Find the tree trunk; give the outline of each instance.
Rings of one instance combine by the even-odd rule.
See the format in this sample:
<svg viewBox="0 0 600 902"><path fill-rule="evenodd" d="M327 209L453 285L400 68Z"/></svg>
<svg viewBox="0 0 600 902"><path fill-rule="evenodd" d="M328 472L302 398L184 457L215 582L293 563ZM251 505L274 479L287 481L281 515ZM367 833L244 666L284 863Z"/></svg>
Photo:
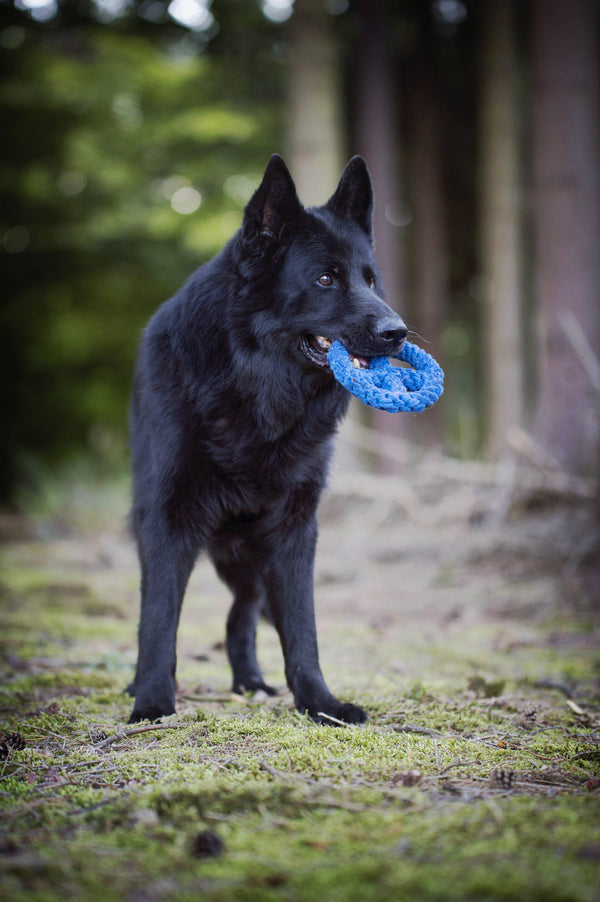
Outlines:
<svg viewBox="0 0 600 902"><path fill-rule="evenodd" d="M300 200L307 205L323 204L336 188L343 166L343 138L345 131L342 126L340 73L337 50L332 34L331 17L326 11L323 0L296 0L291 24L291 62L288 92L288 145L287 154L291 172L295 180Z"/></svg>
<svg viewBox="0 0 600 902"><path fill-rule="evenodd" d="M357 4L360 22L360 36L356 47L355 92L356 124L355 137L358 150L366 159L372 178L375 194L374 230L377 258L382 274L389 306L401 314L405 314L404 261L404 239L402 228L406 225L405 214L406 207L401 191L398 115L398 101L388 43L389 25L386 0L360 0ZM371 423L380 431L398 435L406 424L405 418L380 411L372 411ZM382 458L381 465L385 467L387 462Z"/></svg>
<svg viewBox="0 0 600 902"><path fill-rule="evenodd" d="M484 372L486 391L486 441L488 457L497 458L506 450L506 435L511 425L521 425L524 405L523 346L521 271L521 220L518 124L516 101L516 53L513 3L508 0L483 3L482 16L480 119L480 215L479 226L485 342Z"/></svg>
<svg viewBox="0 0 600 902"><path fill-rule="evenodd" d="M536 263L535 284L539 336L538 399L533 436L569 472L597 475L600 455L600 383L598 350L600 346L600 198L599 171L600 153L596 6L588 0L533 0L532 9L534 218Z"/></svg>
<svg viewBox="0 0 600 902"><path fill-rule="evenodd" d="M448 273L446 215L439 128L440 114L436 82L431 60L426 58L417 64L412 92L411 115L411 179L413 220L411 309L408 313L408 324L417 334L417 341L443 366L441 335L447 314ZM414 431L420 442L438 444L442 443L442 407L436 404L426 415L415 420Z"/></svg>

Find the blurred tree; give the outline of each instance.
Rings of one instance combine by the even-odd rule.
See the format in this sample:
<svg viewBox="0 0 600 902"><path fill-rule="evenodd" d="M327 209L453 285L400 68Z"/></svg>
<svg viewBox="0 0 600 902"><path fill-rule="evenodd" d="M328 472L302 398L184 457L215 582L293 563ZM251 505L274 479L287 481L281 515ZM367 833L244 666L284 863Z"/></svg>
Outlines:
<svg viewBox="0 0 600 902"><path fill-rule="evenodd" d="M131 16L100 25L86 8L64 3L52 22L36 24L21 10L4 8L0 34L4 47L0 102L4 121L9 123L2 149L0 234L4 285L0 322L4 347L0 360L3 436L0 463L0 500L9 497L19 477L32 474L39 461L47 464L86 449L113 461L122 456L132 365L140 330L155 307L175 290L191 270L214 254L240 223L241 212L273 148L281 145L283 129L272 102L282 99L283 71L274 48L273 31L256 6L250 10L262 44L250 54L241 29L248 26L247 12L208 52L206 36L179 27L153 24Z"/></svg>
<svg viewBox="0 0 600 902"><path fill-rule="evenodd" d="M479 146L479 227L481 274L479 289L483 307L486 401L486 442L488 457L497 458L506 448L506 433L511 426L522 422L524 389L523 363L524 349L523 342L521 272L521 190L517 88L517 55L513 4L509 1L482 0L481 9Z"/></svg>
<svg viewBox="0 0 600 902"><path fill-rule="evenodd" d="M403 193L402 164L400 140L398 80L391 55L389 10L386 0L356 0L359 19L355 51L354 89L356 106L354 139L358 150L367 159L372 178L377 202L375 207L374 228L378 258L383 274L389 305L400 312L405 311L405 267L403 241L400 230L406 223L408 209Z"/></svg>
<svg viewBox="0 0 600 902"><path fill-rule="evenodd" d="M600 253L600 170L597 5L586 0L573 0L569 5L559 0L532 0L533 93L533 150L535 254L535 292L539 321L540 356L539 361L538 402L533 434L548 454L569 471L598 475L600 459Z"/></svg>
<svg viewBox="0 0 600 902"><path fill-rule="evenodd" d="M447 268L447 218L441 155L442 148L439 102L435 73L427 63L421 63L414 74L411 101L411 115L412 131L410 179L413 241L413 274L411 300L411 322L426 343L427 350L441 361L443 353L441 342L442 331L448 315L447 304L448 277Z"/></svg>
<svg viewBox="0 0 600 902"><path fill-rule="evenodd" d="M354 137L358 151L367 160L375 192L374 231L378 262L381 268L388 304L402 315L406 315L406 284L404 239L401 229L407 222L408 208L403 193L403 172L400 145L399 105L400 101L390 43L391 27L388 0L357 0L358 25L355 46L354 88L355 102ZM406 424L403 419L385 412L373 410L368 417L379 432L397 435ZM378 464L383 468L387 467L387 459L382 456Z"/></svg>
<svg viewBox="0 0 600 902"><path fill-rule="evenodd" d="M130 0L6 0L0 7L0 104L3 121L0 228L2 299L0 500L6 499L22 474L90 448L106 459L122 459L131 371L140 329L156 306L230 237L272 151L282 151L284 134L290 136L287 155L304 202L322 202L335 185L348 150L366 156L376 191L375 238L389 301L445 364L448 386L442 403L412 428L415 418L378 414L370 419L384 430L430 440L442 413L446 446L463 455L475 453L484 409L491 409L490 447L497 448L508 424L520 418L522 389L521 362L534 357L533 342L523 341L519 311L519 238L517 132L529 128L526 88L533 59L533 147L535 254L524 244L525 267L532 270L540 322L539 393L534 435L564 466L580 471L593 469L598 458L599 331L597 5L583 0L531 2L533 58L521 56L524 77L515 84L513 7L523 18L521 5L480 0L297 0L289 27L280 24L292 14L292 0ZM479 96L481 166L477 165L475 98ZM481 403L482 374L488 373L489 401ZM486 285L494 301L480 304Z"/></svg>
<svg viewBox="0 0 600 902"><path fill-rule="evenodd" d="M339 179L344 160L345 131L341 106L341 72L336 45L332 35L331 15L326 11L323 0L296 0L290 30L290 57L287 117L287 142L289 163L302 202L309 205L324 203L334 190Z"/></svg>
<svg viewBox="0 0 600 902"><path fill-rule="evenodd" d="M444 366L443 331L448 315L448 258L447 207L442 160L442 124L438 78L434 57L435 45L428 16L423 19L420 50L411 73L410 86L410 161L408 185L412 208L411 281L409 323L426 349ZM420 418L413 424L413 432L420 442L441 445L443 440L442 407L437 405L428 412L427 417Z"/></svg>

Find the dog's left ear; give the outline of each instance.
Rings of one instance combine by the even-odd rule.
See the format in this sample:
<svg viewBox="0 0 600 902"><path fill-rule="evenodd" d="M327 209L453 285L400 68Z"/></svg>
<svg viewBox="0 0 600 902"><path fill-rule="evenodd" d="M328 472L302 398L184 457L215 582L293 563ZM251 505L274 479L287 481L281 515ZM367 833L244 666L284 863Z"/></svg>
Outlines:
<svg viewBox="0 0 600 902"><path fill-rule="evenodd" d="M337 189L326 205L326 208L341 218L353 220L372 238L372 221L374 201L371 179L365 160L358 155L351 158L343 172Z"/></svg>
<svg viewBox="0 0 600 902"><path fill-rule="evenodd" d="M281 156L273 154L268 163L261 183L245 208L244 221L247 233L257 234L284 244L291 226L299 220L303 208L298 199L294 182Z"/></svg>

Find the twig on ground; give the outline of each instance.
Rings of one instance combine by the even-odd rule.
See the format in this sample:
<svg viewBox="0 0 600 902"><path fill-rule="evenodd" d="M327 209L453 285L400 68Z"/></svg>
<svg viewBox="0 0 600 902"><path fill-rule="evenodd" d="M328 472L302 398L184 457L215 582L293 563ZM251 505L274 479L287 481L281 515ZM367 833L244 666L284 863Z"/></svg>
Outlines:
<svg viewBox="0 0 600 902"><path fill-rule="evenodd" d="M95 748L101 748L112 744L123 739L129 738L133 736L147 732L162 730L169 730L186 729L190 727L190 724L167 724L157 723L151 725L133 728L129 730L120 730L116 733L95 744Z"/></svg>
<svg viewBox="0 0 600 902"><path fill-rule="evenodd" d="M395 732L406 733L411 733L429 736L431 737L436 736L441 736L442 734L438 731L431 729L408 723L402 725L394 726L393 729Z"/></svg>
<svg viewBox="0 0 600 902"><path fill-rule="evenodd" d="M348 723L333 716L327 714L323 712L317 712L317 716L325 718L327 720L340 726L346 727L350 726Z"/></svg>
<svg viewBox="0 0 600 902"><path fill-rule="evenodd" d="M277 779L285 779L289 778L289 775L283 772L278 770L267 763L264 759L260 759L258 763L260 767L273 777Z"/></svg>
<svg viewBox="0 0 600 902"><path fill-rule="evenodd" d="M459 768L477 765L478 762L474 759L473 760L461 761L457 761L443 768L440 772L439 776L445 775L451 770L455 768Z"/></svg>
<svg viewBox="0 0 600 902"><path fill-rule="evenodd" d="M297 773L290 773L279 770L271 765L264 759L260 759L258 763L260 767L275 779L292 781L300 781L304 783L312 784L314 785L316 781L310 778Z"/></svg>
<svg viewBox="0 0 600 902"><path fill-rule="evenodd" d="M181 697L185 700L202 703L206 702L217 703L224 703L245 697L238 694L230 693L232 694L186 694Z"/></svg>

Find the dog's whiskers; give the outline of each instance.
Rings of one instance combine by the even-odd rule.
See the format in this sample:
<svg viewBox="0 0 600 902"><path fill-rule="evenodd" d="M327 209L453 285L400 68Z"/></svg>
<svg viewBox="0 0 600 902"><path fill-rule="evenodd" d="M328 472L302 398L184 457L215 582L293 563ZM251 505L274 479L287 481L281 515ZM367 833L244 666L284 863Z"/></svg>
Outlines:
<svg viewBox="0 0 600 902"><path fill-rule="evenodd" d="M431 344L430 340L426 338L414 329L408 328L408 336L413 336L419 339L420 343Z"/></svg>

